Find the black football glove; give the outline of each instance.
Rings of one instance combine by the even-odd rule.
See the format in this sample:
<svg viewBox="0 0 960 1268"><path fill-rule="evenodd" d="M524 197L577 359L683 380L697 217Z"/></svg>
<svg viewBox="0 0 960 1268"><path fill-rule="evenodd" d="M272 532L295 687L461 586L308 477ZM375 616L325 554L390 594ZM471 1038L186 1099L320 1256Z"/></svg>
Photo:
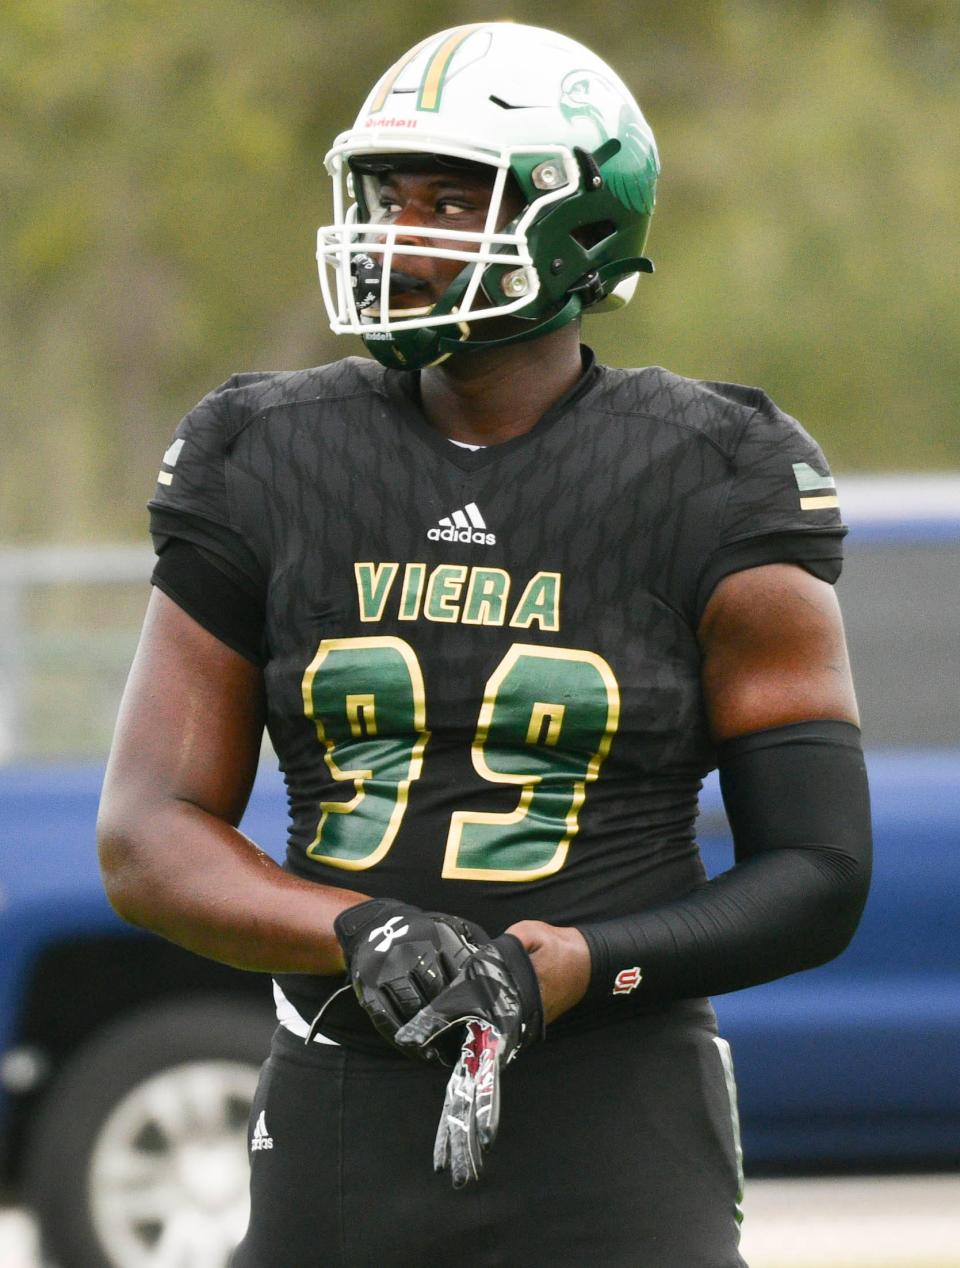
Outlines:
<svg viewBox="0 0 960 1268"><path fill-rule="evenodd" d="M435 1143L434 1170L449 1170L454 1187L459 1188L480 1176L484 1153L494 1143L499 1125L500 1072L521 1050L544 1035L544 1019L539 984L528 953L516 938L506 933L472 954L457 977L395 1034L396 1046L422 1054L444 1036L456 1034L461 1043L460 1056L449 1079Z"/></svg>
<svg viewBox="0 0 960 1268"><path fill-rule="evenodd" d="M356 997L381 1035L392 1044L399 1029L455 978L476 948L490 939L478 925L462 918L442 913L427 913L414 906L390 899L372 899L342 911L333 923ZM425 1050L421 1057L428 1060L438 1059L438 1050Z"/></svg>

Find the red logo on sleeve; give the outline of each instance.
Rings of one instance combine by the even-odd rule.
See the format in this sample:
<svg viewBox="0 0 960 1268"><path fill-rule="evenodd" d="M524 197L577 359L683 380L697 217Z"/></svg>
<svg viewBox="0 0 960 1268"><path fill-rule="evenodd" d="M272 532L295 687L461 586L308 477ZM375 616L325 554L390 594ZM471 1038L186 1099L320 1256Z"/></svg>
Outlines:
<svg viewBox="0 0 960 1268"><path fill-rule="evenodd" d="M638 965L621 970L615 978L612 994L616 995L621 994L628 994L635 990L642 980L642 971Z"/></svg>

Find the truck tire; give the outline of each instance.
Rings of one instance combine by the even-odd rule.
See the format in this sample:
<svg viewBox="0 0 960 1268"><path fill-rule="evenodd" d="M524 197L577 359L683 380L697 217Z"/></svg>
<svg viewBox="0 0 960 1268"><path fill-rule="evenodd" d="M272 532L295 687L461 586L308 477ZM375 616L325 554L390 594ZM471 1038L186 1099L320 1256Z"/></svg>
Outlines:
<svg viewBox="0 0 960 1268"><path fill-rule="evenodd" d="M37 1217L44 1253L61 1268L223 1268L245 1229L248 1209L247 1126L258 1075L276 1023L269 1008L216 996L194 996L151 1006L112 1023L73 1055L56 1079L34 1125L27 1150L24 1200Z"/></svg>

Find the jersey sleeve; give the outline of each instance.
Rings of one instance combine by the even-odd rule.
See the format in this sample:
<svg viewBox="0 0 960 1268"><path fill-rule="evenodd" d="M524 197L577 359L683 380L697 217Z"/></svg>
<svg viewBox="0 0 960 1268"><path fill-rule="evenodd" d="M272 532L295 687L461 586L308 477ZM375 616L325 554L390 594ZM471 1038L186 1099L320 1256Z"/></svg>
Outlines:
<svg viewBox="0 0 960 1268"><path fill-rule="evenodd" d="M173 536L162 550L153 572L152 582L211 634L259 667L266 664L265 617L262 602L251 594L227 571L223 562L192 543Z"/></svg>
<svg viewBox="0 0 960 1268"><path fill-rule="evenodd" d="M765 394L759 393L760 403L747 421L733 453L727 486L720 504L715 534L699 575L696 596L696 614L698 619L716 585L728 574L769 563L786 562L798 564L817 577L834 584L842 568L842 540L847 531L841 520L835 483L821 449L796 420L779 410Z"/></svg>
<svg viewBox="0 0 960 1268"><path fill-rule="evenodd" d="M150 527L157 553L162 554L169 541L177 539L189 542L214 558L218 566L254 597L263 595L265 571L243 532L231 492L229 461L231 446L243 422L232 416L229 397L236 380L231 380L204 398L181 422L163 455L154 496L149 502Z"/></svg>

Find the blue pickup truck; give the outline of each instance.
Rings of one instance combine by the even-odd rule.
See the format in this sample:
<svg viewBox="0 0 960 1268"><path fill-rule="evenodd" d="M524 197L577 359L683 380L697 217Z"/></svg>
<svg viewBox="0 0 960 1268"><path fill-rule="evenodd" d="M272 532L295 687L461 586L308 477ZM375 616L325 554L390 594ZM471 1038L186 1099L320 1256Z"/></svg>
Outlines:
<svg viewBox="0 0 960 1268"><path fill-rule="evenodd" d="M268 981L207 962L119 923L102 896L95 856L93 827L103 765L17 762L0 767L0 1181L7 1196L36 1209L47 1248L61 1268L157 1268L172 1263L220 1268L245 1224L247 1112L273 1024ZM960 1155L960 479L841 481L841 496L851 532L840 589L861 703L873 798L876 856L874 884L860 930L850 948L831 965L715 1001L722 1029L735 1051L747 1172L956 1166ZM282 781L267 759L243 821L246 832L277 857L282 854L286 806ZM702 794L700 841L709 872L730 866L730 845L715 777Z"/></svg>

